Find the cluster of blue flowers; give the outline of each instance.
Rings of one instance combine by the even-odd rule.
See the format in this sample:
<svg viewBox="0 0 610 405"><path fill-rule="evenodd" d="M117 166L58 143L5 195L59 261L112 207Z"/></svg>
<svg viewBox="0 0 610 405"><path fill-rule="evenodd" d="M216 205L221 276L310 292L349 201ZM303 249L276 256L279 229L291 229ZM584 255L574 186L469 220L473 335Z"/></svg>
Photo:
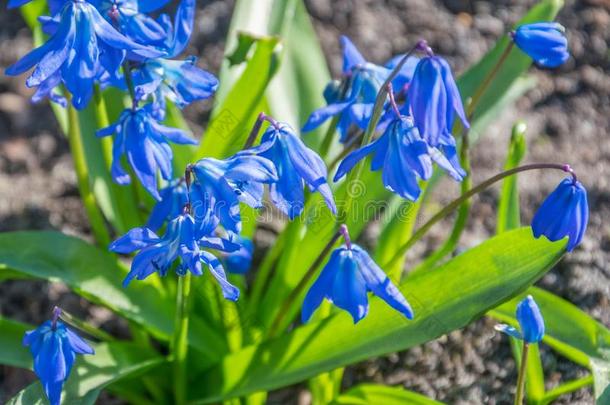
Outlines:
<svg viewBox="0 0 610 405"><path fill-rule="evenodd" d="M164 276L172 269L179 275L202 275L207 268L218 282L226 300L237 300L241 291L227 279L226 271L242 274L249 270L253 253L253 242L242 234L240 203L261 209L266 189L271 202L291 220L302 214L305 203L305 188L320 194L333 215L337 211L323 159L305 144L289 125L262 114L254 127L254 140L264 121L269 124L256 146L249 146L226 159L204 158L187 167L183 178L173 177L171 144L196 144L185 131L162 125L168 101L181 108L195 101L212 97L219 83L213 75L197 67L195 58L176 59L185 50L192 32L196 0L182 0L173 19L162 13L154 19L149 13L158 13L169 0L48 0L50 16L39 18L49 39L6 70L7 74L16 75L35 68L25 84L36 89L34 101L46 98L61 105L85 109L98 87L114 86L129 92L133 102L111 126L97 130L100 137L114 135L112 177L120 185L132 181L121 160L126 160L142 185L157 201L145 226L133 229L112 243L109 250L123 254L137 252L124 282L125 287L134 279L142 280L155 273ZM371 170L381 170L384 187L412 202L420 197L420 180L430 180L434 162L458 182L466 176L458 161L456 141L451 133L457 118L466 130L470 124L449 65L422 42L416 47L424 56L398 55L381 67L365 60L348 38L342 36L343 60L342 80L330 82L324 93L328 104L312 113L302 130L309 131L335 116L340 139L346 146L356 140L356 131L368 128L381 87L388 83L389 98L384 105L384 112L375 129L380 137L348 154L340 164L333 180L339 181L361 160L371 155ZM333 251L328 262L308 292L303 305L302 321L308 321L324 298L350 313L355 323L367 316L369 290L410 320L414 313L402 293L362 248L350 241L346 229L341 228L346 243ZM23 342L30 347L35 360L34 367L52 404L59 403L62 385L68 377L76 354L93 354L92 348L55 318L26 335ZM543 234L553 241L569 236L568 251L582 240L588 217L586 192L576 178L565 180L543 204L532 224L536 238ZM511 36L515 44L542 66L557 66L568 58L566 40L558 23L542 23L519 27ZM533 313L522 325L525 340L537 340L527 323L538 323L535 308L530 305L520 311ZM10 0L9 7L24 5L29 0Z"/></svg>

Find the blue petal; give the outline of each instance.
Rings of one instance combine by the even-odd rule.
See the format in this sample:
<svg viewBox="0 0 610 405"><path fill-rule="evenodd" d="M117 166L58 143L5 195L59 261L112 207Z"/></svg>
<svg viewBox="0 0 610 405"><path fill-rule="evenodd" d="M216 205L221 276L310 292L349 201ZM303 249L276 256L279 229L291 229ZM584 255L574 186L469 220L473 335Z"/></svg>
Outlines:
<svg viewBox="0 0 610 405"><path fill-rule="evenodd" d="M358 264L354 258L351 251L344 249L341 253L341 259L338 266L333 283L331 295L330 297L334 305L347 311L351 314L355 324L366 316L368 312L368 298L366 292L366 284L364 279L358 268Z"/></svg>
<svg viewBox="0 0 610 405"><path fill-rule="evenodd" d="M303 323L307 323L315 311L320 305L325 297L330 297L337 272L342 261L341 253L342 249L335 249L332 253L327 264L322 270L319 276L309 289L305 297L302 308L301 317Z"/></svg>
<svg viewBox="0 0 610 405"><path fill-rule="evenodd" d="M219 284L221 288L223 295L225 299L233 301L237 301L239 297L240 293L239 289L230 283L228 281L225 273L221 263L215 256L208 252L202 251L202 259L208 266L211 273L215 277Z"/></svg>
<svg viewBox="0 0 610 405"><path fill-rule="evenodd" d="M531 295L529 295L519 303L517 307L516 316L519 322L524 340L529 343L537 343L541 341L545 332L545 327L543 318L539 308Z"/></svg>
<svg viewBox="0 0 610 405"><path fill-rule="evenodd" d="M109 250L116 253L127 254L140 249L160 241L160 239L154 232L147 228L141 227L132 229L109 245Z"/></svg>
<svg viewBox="0 0 610 405"><path fill-rule="evenodd" d="M344 74L348 74L351 70L353 68L357 66L366 64L366 60L364 58L351 41L347 36L341 36L340 40L341 46L343 50L343 68L342 70Z"/></svg>
<svg viewBox="0 0 610 405"><path fill-rule="evenodd" d="M511 326L504 324L500 324L495 326L495 329L501 332L513 337L517 339L523 340L523 336L522 335L518 330Z"/></svg>
<svg viewBox="0 0 610 405"><path fill-rule="evenodd" d="M350 106L354 102L350 100L350 101L343 102L330 104L325 107L323 107L312 112L307 121L302 128L302 131L307 132L312 131L323 123L329 118L342 112Z"/></svg>

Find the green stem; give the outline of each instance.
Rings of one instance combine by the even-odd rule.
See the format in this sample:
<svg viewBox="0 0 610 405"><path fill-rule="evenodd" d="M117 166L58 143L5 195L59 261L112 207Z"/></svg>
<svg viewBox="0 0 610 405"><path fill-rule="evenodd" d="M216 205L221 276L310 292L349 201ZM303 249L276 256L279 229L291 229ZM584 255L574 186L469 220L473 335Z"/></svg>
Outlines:
<svg viewBox="0 0 610 405"><path fill-rule="evenodd" d="M339 238L344 234L341 228L333 235L332 238L309 268L297 286L290 292L289 296L285 299L272 324L269 330L269 338L275 337L280 332L285 317L289 312L291 307L294 302L300 295L314 275L317 269L322 263L326 257L330 252Z"/></svg>
<svg viewBox="0 0 610 405"><path fill-rule="evenodd" d="M529 351L529 344L526 342L524 342L522 351L522 355L520 364L518 377L515 398L514 405L522 405L524 397L527 366L528 355Z"/></svg>
<svg viewBox="0 0 610 405"><path fill-rule="evenodd" d="M184 405L186 401L187 375L188 333L189 315L189 298L191 287L191 276L188 272L183 276L179 276L176 297L176 306L175 325L172 343L173 366L174 382L174 397L176 405Z"/></svg>
<svg viewBox="0 0 610 405"><path fill-rule="evenodd" d="M390 261L381 268L392 266L398 260L420 239L424 236L431 227L455 210L466 200L475 195L483 191L495 183L507 177L517 173L531 170L550 169L554 169L563 171L573 175L571 169L568 165L564 165L552 163L540 163L520 166L500 173L484 181L471 189L447 205L417 230L409 240L398 249Z"/></svg>
<svg viewBox="0 0 610 405"><path fill-rule="evenodd" d="M480 102L481 98L500 69L508 57L513 47L513 41L510 39L509 43L493 68L490 72L485 78L481 85L477 89L475 93L472 97L467 109L466 114L469 119L471 118L478 103Z"/></svg>
<svg viewBox="0 0 610 405"><path fill-rule="evenodd" d="M76 328L101 341L112 341L116 340L113 336L107 333L101 329L90 324L77 318L62 309L59 318L66 323Z"/></svg>
<svg viewBox="0 0 610 405"><path fill-rule="evenodd" d="M68 95L68 139L73 159L79 190L95 239L100 247L106 248L110 242L110 238L101 212L97 204L96 198L89 183L89 176L80 126L78 114L76 110L72 105Z"/></svg>
<svg viewBox="0 0 610 405"><path fill-rule="evenodd" d="M125 79L132 102L133 108L136 108L137 104L135 92L135 87L133 82L133 78L131 68L128 61L125 61L122 66L123 66L123 74L124 72Z"/></svg>

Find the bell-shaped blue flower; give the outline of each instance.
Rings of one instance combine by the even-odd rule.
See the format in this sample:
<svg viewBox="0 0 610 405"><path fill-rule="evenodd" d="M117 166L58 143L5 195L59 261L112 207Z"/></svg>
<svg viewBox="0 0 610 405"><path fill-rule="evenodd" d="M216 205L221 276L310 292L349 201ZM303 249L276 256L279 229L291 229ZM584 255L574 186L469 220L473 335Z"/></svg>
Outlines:
<svg viewBox="0 0 610 405"><path fill-rule="evenodd" d="M113 160L111 171L114 180L119 184L130 184L130 175L121 167L121 156L126 155L128 161L144 188L157 200L161 200L157 187L157 172L160 172L162 178L169 181L172 177L172 160L173 156L171 148L168 142L173 142L179 144L194 144L198 142L191 138L182 130L162 125L153 117L153 105L149 104L142 108L135 109L125 109L120 116L118 121L107 127L97 131L97 136L102 137L116 133L113 146Z"/></svg>
<svg viewBox="0 0 610 405"><path fill-rule="evenodd" d="M502 324L496 326L496 329L511 336L524 341L527 343L538 343L543 339L545 332L545 326L543 317L538 306L532 296L530 294L517 305L516 316L520 327L520 331L508 325Z"/></svg>
<svg viewBox="0 0 610 405"><path fill-rule="evenodd" d="M62 387L69 376L77 354L94 354L94 350L81 338L74 332L66 327L61 321L45 321L37 329L26 332L23 341L23 346L29 346L34 362L34 370L40 381L44 391L51 405L60 405Z"/></svg>
<svg viewBox="0 0 610 405"><path fill-rule="evenodd" d="M290 126L285 123L276 123L268 128L262 136L261 143L258 147L242 152L242 154L255 153L272 161L276 168L279 177L278 181L270 184L270 198L277 207L292 220L302 212L304 207L304 186L307 185L312 192L318 191L323 197L331 212L336 213L336 207L332 193L327 181L327 169L323 161L318 154L306 146Z"/></svg>
<svg viewBox="0 0 610 405"><path fill-rule="evenodd" d="M239 202L244 203L254 208L263 208L264 185L278 181L278 176L274 164L266 158L250 154L239 154L224 160L209 158L201 159L191 167L195 176L190 192L195 217L198 221L201 215L206 215L210 211L226 230L238 235L241 231L241 220Z"/></svg>
<svg viewBox="0 0 610 405"><path fill-rule="evenodd" d="M413 312L409 304L401 292L391 281L383 271L370 257L367 252L354 243L349 246L343 246L333 251L327 264L322 270L318 278L313 284L306 295L302 309L302 321L306 323L325 298L340 308L350 312L355 324L366 316L369 308L367 290L372 292L409 319L413 319Z"/></svg>
<svg viewBox="0 0 610 405"><path fill-rule="evenodd" d="M421 59L418 63L407 91L408 105L415 124L424 140L432 146L436 147L445 139L450 138L455 116L456 113L465 128L470 128L458 89L448 64L443 58L436 56L428 56Z"/></svg>
<svg viewBox="0 0 610 405"><path fill-rule="evenodd" d="M544 201L534 216L531 226L535 237L538 238L542 235L546 236L550 241L557 241L562 239L567 236L569 238L567 246L567 251L572 251L581 241L585 233L588 224L589 212L586 190L580 182L574 178L565 178L558 186Z"/></svg>
<svg viewBox="0 0 610 405"><path fill-rule="evenodd" d="M554 68L566 62L569 58L568 45L565 35L565 29L561 24L554 22L538 22L519 26L511 35L513 42L524 52L534 60L536 64L545 67Z"/></svg>
<svg viewBox="0 0 610 405"><path fill-rule="evenodd" d="M147 222L146 227L156 232L162 226L164 222L171 220L181 214L185 205L189 202L189 197L186 185L183 179L178 179L172 181L159 192L161 200L156 203L151 212Z"/></svg>
<svg viewBox="0 0 610 405"><path fill-rule="evenodd" d="M233 241L239 244L240 246L239 250L227 254L224 259L225 265L228 272L234 274L246 274L250 269L252 264L254 245L251 239L240 236L238 236Z"/></svg>
<svg viewBox="0 0 610 405"><path fill-rule="evenodd" d="M142 99L149 95L153 95L155 115L162 120L164 116L166 99L181 108L195 101L207 99L213 95L219 84L218 79L212 74L196 66L196 58L189 58L182 60L174 60L160 58L148 60L135 70L134 77L135 89L138 97Z"/></svg>
<svg viewBox="0 0 610 405"><path fill-rule="evenodd" d="M319 126L332 116L342 114L337 126L341 142L345 142L349 128L353 123L364 129L372 113L372 109L379 89L392 70L367 62L347 36L341 36L341 43L343 50L343 75L348 84L344 92L345 96L341 97L341 91L335 84L325 90L325 97L328 105L319 109L312 113L303 127L303 131L311 131Z"/></svg>
<svg viewBox="0 0 610 405"><path fill-rule="evenodd" d="M124 288L135 278L141 281L157 271L161 276L165 276L175 260L180 259L180 263L175 271L180 275L184 275L189 270L195 277L203 274L202 263L206 265L219 283L226 299L236 301L239 296L239 290L228 282L222 265L218 258L203 248L214 249L219 251L230 252L239 249L239 245L228 240L213 236L213 232L216 228L218 223L213 217L209 216L196 223L193 217L187 213L183 213L168 223L164 236L160 237L150 229L142 227L133 229L112 243L109 248L112 252L126 254L139 250L133 260L130 271L123 282Z"/></svg>
<svg viewBox="0 0 610 405"><path fill-rule="evenodd" d="M18 75L36 66L32 74L25 83L29 87L38 87L52 76L59 73L63 82L72 95L72 104L80 110L87 105L93 93L94 80L104 71L116 72L122 62L122 57L117 58L115 53L128 51L143 58L160 56L160 52L136 43L118 32L102 17L94 6L84 0L71 0L66 3L58 17L59 21L54 33L46 43L32 51L6 70L7 75Z"/></svg>
<svg viewBox="0 0 610 405"><path fill-rule="evenodd" d="M382 181L386 188L404 198L413 201L417 200L421 191L417 179L429 180L433 171L433 162L435 162L446 171L457 181L461 181L465 174L454 155L445 156L440 149L429 145L420 135L417 129L409 118L402 116L393 120L379 139L348 154L340 164L333 181L337 181L347 174L357 163L368 155L372 155L371 170L376 171L382 169Z"/></svg>

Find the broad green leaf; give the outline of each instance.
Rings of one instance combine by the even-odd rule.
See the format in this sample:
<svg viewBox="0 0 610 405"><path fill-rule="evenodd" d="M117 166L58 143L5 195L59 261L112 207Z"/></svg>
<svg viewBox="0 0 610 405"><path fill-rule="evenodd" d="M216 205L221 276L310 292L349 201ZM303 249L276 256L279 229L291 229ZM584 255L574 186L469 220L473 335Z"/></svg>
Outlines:
<svg viewBox="0 0 610 405"><path fill-rule="evenodd" d="M113 256L79 239L56 232L12 232L0 234L0 274L5 270L21 272L26 275L54 282L61 282L92 302L106 307L145 328L160 339L168 339L173 330L175 301L173 296L168 295L157 277L150 277L146 280L131 283L128 288L123 288L121 284L126 272ZM196 317L191 317L190 343L209 359L219 358L227 349L226 344L216 331L210 328ZM212 282L206 276L201 282Z"/></svg>
<svg viewBox="0 0 610 405"><path fill-rule="evenodd" d="M196 154L196 158L207 157L223 158L229 156L242 148L254 123L259 112L256 108L259 104L269 82L278 68L279 60L277 50L279 40L275 37L261 37L256 40L254 53L250 60L246 62L246 66L242 74L221 103L214 109L210 123L204 135L200 146Z"/></svg>
<svg viewBox="0 0 610 405"><path fill-rule="evenodd" d="M405 389L400 387L391 387L382 385L370 384L362 384L352 388L337 398L331 405L365 405L372 404L395 405L442 405L442 403L417 393Z"/></svg>
<svg viewBox="0 0 610 405"><path fill-rule="evenodd" d="M409 278L399 286L414 308L415 319L410 322L378 298L371 297L369 315L355 326L349 314L342 311L328 318L302 326L275 339L247 347L224 357L221 362L196 378L202 383L192 387L191 397L198 403L207 403L262 390L268 390L302 381L320 373L360 361L367 358L406 349L429 341L468 324L496 306L524 290L548 271L562 256L565 250L565 241L552 243L544 239L534 239L528 227L499 235L458 256L442 266Z"/></svg>
<svg viewBox="0 0 610 405"><path fill-rule="evenodd" d="M498 209L498 216L496 230L498 234L508 230L515 229L521 226L519 200L518 175L507 177L503 182ZM506 161L504 166L504 170L508 170L518 166L525 155L526 151L526 142L525 137L526 125L523 121L519 121L513 127Z"/></svg>
<svg viewBox="0 0 610 405"><path fill-rule="evenodd" d="M0 364L16 367L25 368L30 368L32 364L32 360L28 349L22 345L22 340L26 331L32 329L32 328L25 324L0 317Z"/></svg>

